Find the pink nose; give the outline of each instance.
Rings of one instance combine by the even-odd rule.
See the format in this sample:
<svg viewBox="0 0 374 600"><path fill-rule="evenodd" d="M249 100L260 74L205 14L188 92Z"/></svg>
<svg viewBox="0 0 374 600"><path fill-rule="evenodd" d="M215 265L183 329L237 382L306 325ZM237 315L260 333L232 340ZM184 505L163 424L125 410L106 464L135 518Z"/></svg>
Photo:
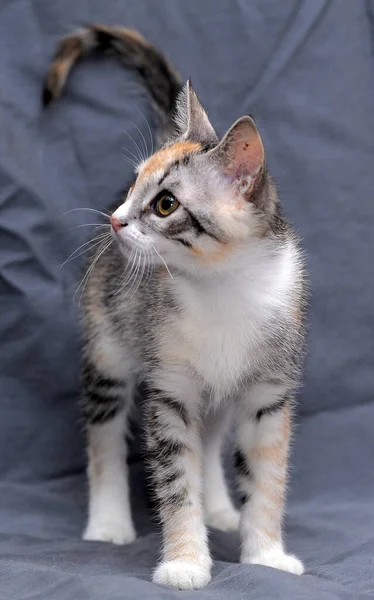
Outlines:
<svg viewBox="0 0 374 600"><path fill-rule="evenodd" d="M123 223L117 218L113 216L110 217L112 227L113 229L116 233L123 227Z"/></svg>

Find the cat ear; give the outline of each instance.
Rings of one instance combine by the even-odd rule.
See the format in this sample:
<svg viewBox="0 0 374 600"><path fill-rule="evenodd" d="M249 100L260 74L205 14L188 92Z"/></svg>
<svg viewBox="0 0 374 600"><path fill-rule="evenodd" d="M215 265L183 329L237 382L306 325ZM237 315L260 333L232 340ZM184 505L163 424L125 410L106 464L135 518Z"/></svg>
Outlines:
<svg viewBox="0 0 374 600"><path fill-rule="evenodd" d="M207 115L198 98L193 88L189 79L181 92L177 102L177 107L175 119L180 130L182 137L187 140L201 143L205 145L214 144L218 142L217 136L209 120Z"/></svg>
<svg viewBox="0 0 374 600"><path fill-rule="evenodd" d="M265 153L261 138L253 119L248 116L244 116L234 123L217 147L210 151L210 155L219 165L228 179L237 185L240 193L245 196L250 194L257 176L261 173L265 163Z"/></svg>

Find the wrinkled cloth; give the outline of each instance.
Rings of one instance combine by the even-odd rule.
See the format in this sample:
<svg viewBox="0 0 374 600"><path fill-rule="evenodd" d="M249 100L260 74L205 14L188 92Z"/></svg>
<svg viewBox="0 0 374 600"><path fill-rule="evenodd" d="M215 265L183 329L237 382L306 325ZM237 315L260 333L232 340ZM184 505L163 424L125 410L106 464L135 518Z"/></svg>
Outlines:
<svg viewBox="0 0 374 600"><path fill-rule="evenodd" d="M87 240L90 228L74 226L102 222L96 214L72 210L83 207L103 210L114 202L132 178L131 154L143 145L139 127L151 151L147 122L154 130L155 123L144 88L138 78L110 59L87 59L74 70L63 97L44 114L40 106L41 83L59 37L90 21L135 27L165 52L186 79L190 77L220 136L241 114L253 114L263 137L268 162L286 212L303 239L311 285L308 352L292 456L291 478L285 526L287 547L306 563L306 575L299 577L261 566L239 565L239 535L212 531L210 539L214 560L213 581L205 590L184 592L184 598L323 600L374 599L374 393L374 235L374 115L373 2L330 0L252 0L214 0L181 2L141 0L2 0L0 7L0 293L0 600L161 599L179 597L179 592L154 585L150 578L160 552L160 534L151 514L144 483L141 443L135 435L131 457L132 497L138 539L127 548L81 541L86 499L84 444L78 407L80 342L79 293L73 297L83 273L81 257L60 269L67 256Z"/></svg>

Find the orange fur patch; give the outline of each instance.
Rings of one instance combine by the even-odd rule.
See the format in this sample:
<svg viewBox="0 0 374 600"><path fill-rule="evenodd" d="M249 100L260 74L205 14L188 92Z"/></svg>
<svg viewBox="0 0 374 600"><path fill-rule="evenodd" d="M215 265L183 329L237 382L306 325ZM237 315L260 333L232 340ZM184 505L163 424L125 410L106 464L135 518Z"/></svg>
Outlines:
<svg viewBox="0 0 374 600"><path fill-rule="evenodd" d="M193 247L190 250L192 254L193 254L197 257L203 257L204 255L204 254L200 249Z"/></svg>
<svg viewBox="0 0 374 600"><path fill-rule="evenodd" d="M83 41L79 35L73 36L66 38L62 40L58 54L59 60L74 60L79 57L80 54L83 50Z"/></svg>
<svg viewBox="0 0 374 600"><path fill-rule="evenodd" d="M184 553L185 549L185 543L183 542L174 543L173 541L168 538L167 537L166 541L168 544L172 544L172 545L168 550L168 556L170 560L175 560L179 558ZM175 532L175 537L178 539L185 535L185 531L181 531L179 530Z"/></svg>
<svg viewBox="0 0 374 600"><path fill-rule="evenodd" d="M128 28L121 29L120 27L120 33L121 33L126 37L137 43L144 45L148 45L148 43L144 37L137 31L133 29L126 29Z"/></svg>
<svg viewBox="0 0 374 600"><path fill-rule="evenodd" d="M273 475L273 481L280 486L285 486L287 482L287 478L286 474L284 475Z"/></svg>
<svg viewBox="0 0 374 600"><path fill-rule="evenodd" d="M194 563L198 564L200 559L199 555L193 542L192 542L189 528L179 527L170 530L166 529L165 536L165 560L182 560L186 562ZM197 516L201 517L201 510L197 510L196 515ZM189 518L195 516L195 514L188 512Z"/></svg>
<svg viewBox="0 0 374 600"><path fill-rule="evenodd" d="M284 489L277 486L277 487L272 486L272 483L270 483L266 486L262 484L256 483L256 489L257 489L278 508L281 508L283 504L284 493Z"/></svg>
<svg viewBox="0 0 374 600"><path fill-rule="evenodd" d="M270 539L268 540L274 541L278 540L278 536L274 533L267 529L262 529L262 533L268 538Z"/></svg>
<svg viewBox="0 0 374 600"><path fill-rule="evenodd" d="M254 447L251 451L251 458L254 458L258 460L268 460L277 463L284 463L286 456L286 446L283 440L277 443L266 445L261 445Z"/></svg>
<svg viewBox="0 0 374 600"><path fill-rule="evenodd" d="M59 80L64 78L67 71L69 67L71 62L70 58L62 60L60 60L56 61L54 65L54 72L57 77Z"/></svg>
<svg viewBox="0 0 374 600"><path fill-rule="evenodd" d="M287 441L290 436L291 428L291 410L289 405L287 404L284 409L284 413L283 432L284 437Z"/></svg>
<svg viewBox="0 0 374 600"><path fill-rule="evenodd" d="M220 243L218 248L211 252L204 252L198 248L194 247L190 249L191 253L195 255L203 265L208 265L212 263L220 262L226 258L232 249L232 247L228 244Z"/></svg>
<svg viewBox="0 0 374 600"><path fill-rule="evenodd" d="M97 448L93 440L89 437L88 451L89 459L89 463L91 470L93 478L99 479L103 472L102 458L101 455L100 448Z"/></svg>
<svg viewBox="0 0 374 600"><path fill-rule="evenodd" d="M168 147L162 149L157 152L151 157L147 161L141 170L138 177L138 181L140 181L151 176L151 175L159 170L164 169L171 163L176 161L188 154L201 150L201 143L186 141L184 142L178 142Z"/></svg>

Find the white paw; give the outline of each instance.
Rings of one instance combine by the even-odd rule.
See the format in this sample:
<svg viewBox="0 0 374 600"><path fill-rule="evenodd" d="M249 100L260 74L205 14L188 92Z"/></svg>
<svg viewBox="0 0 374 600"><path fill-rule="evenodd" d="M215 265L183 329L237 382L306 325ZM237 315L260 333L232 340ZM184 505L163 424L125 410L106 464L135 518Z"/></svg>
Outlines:
<svg viewBox="0 0 374 600"><path fill-rule="evenodd" d="M240 513L233 508L228 508L207 514L206 519L208 525L219 530L224 531L234 531L238 530L239 526L240 518Z"/></svg>
<svg viewBox="0 0 374 600"><path fill-rule="evenodd" d="M194 564L182 561L169 561L171 562L162 563L156 570L153 577L153 582L157 584L164 585L180 589L199 589L205 587L211 579L210 570L209 568Z"/></svg>
<svg viewBox="0 0 374 600"><path fill-rule="evenodd" d="M261 552L257 555L247 557L243 556L240 562L244 563L257 564L274 568L289 572L298 575L303 574L304 570L302 562L293 555L284 553L282 549L272 549Z"/></svg>
<svg viewBox="0 0 374 600"><path fill-rule="evenodd" d="M107 518L104 520L97 520L89 522L83 534L83 539L87 541L96 541L109 542L118 545L128 544L135 540L136 534L132 522L118 522Z"/></svg>

